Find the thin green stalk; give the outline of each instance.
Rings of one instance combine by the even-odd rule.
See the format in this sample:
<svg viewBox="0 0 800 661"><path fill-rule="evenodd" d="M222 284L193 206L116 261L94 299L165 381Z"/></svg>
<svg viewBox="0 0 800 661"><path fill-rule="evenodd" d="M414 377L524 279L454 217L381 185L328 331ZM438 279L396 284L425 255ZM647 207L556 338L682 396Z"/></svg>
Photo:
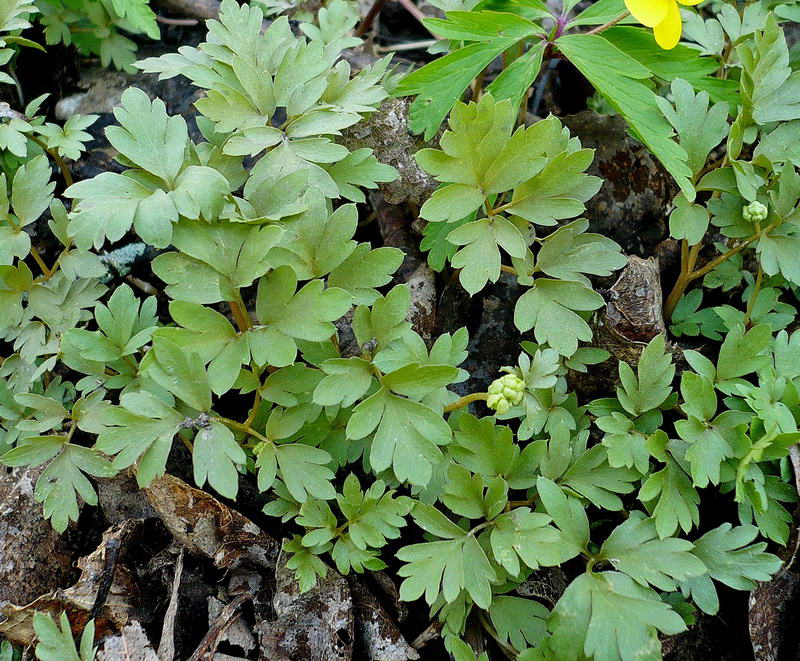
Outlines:
<svg viewBox="0 0 800 661"><path fill-rule="evenodd" d="M763 275L763 268L759 262L754 287L747 304L744 320L745 327L749 327L753 310L762 285Z"/></svg>
<svg viewBox="0 0 800 661"><path fill-rule="evenodd" d="M248 425L220 416L209 417L212 422L217 422L226 426L229 428L254 437L263 442L272 444L272 441L265 436Z"/></svg>
<svg viewBox="0 0 800 661"><path fill-rule="evenodd" d="M697 270L693 270L701 244L692 247L697 249L693 256L691 250L687 257L686 269L682 266L682 271L671 292L664 307L664 318L668 321L671 317L675 307L690 283L708 273L731 257L739 252L775 227L775 222L766 228L749 237L724 253Z"/></svg>
<svg viewBox="0 0 800 661"><path fill-rule="evenodd" d="M241 293L237 291L236 299L228 302L229 307L240 332L245 332L252 328L252 323L241 296Z"/></svg>
<svg viewBox="0 0 800 661"><path fill-rule="evenodd" d="M518 653L514 648L502 639L488 619L484 611L478 610L477 612L479 620L484 629L498 646L504 655L509 659L517 659Z"/></svg>
<svg viewBox="0 0 800 661"><path fill-rule="evenodd" d="M664 317L667 321L670 319L675 307L682 296L691 280L690 279L691 273L696 259L696 255L692 256L687 239L681 241L681 268L680 273L664 306ZM702 245L699 243L692 247L692 251L699 252L699 250L695 251L696 247Z"/></svg>
<svg viewBox="0 0 800 661"><path fill-rule="evenodd" d="M31 245L30 252L31 255L41 270L46 280L53 276L53 271L48 268L35 246ZM5 218L6 222L11 226L14 231L18 233L23 231L21 227L14 222L8 214Z"/></svg>
<svg viewBox="0 0 800 661"><path fill-rule="evenodd" d="M444 412L447 413L456 410L476 401L486 401L488 397L488 392L480 392L478 393L474 393L464 396L452 403L444 407Z"/></svg>
<svg viewBox="0 0 800 661"><path fill-rule="evenodd" d="M130 355L121 356L124 361L132 371L133 374L138 374L138 366L133 360Z"/></svg>
<svg viewBox="0 0 800 661"><path fill-rule="evenodd" d="M253 421L256 415L261 402L260 388L256 388L255 393L254 400L252 408L244 424L247 427L251 427ZM254 370L254 373L260 381L260 373L256 370Z"/></svg>
<svg viewBox="0 0 800 661"><path fill-rule="evenodd" d="M26 134L29 139L43 149L48 155L58 166L66 185L69 187L73 184L73 180L71 174L67 165L63 158L59 155L57 151L47 147L46 143L36 136L30 134Z"/></svg>

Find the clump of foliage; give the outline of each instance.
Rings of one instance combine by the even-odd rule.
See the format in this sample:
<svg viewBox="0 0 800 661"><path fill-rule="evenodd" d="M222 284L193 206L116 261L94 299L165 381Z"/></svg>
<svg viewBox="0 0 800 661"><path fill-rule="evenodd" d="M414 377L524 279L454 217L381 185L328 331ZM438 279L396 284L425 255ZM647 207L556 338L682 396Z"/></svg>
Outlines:
<svg viewBox="0 0 800 661"><path fill-rule="evenodd" d="M133 73L137 44L125 34L146 36L151 39L161 38L156 16L149 5L149 0L5 0L0 15L1 31L13 33L2 37L0 48L0 65L13 64L16 50L5 47L10 44L45 50L43 46L27 38L20 36L20 31L31 27L31 19L42 28L46 45L62 44L75 47L82 56L99 57L102 66L112 65L118 69ZM14 78L4 71L0 77L1 82L15 83Z"/></svg>
<svg viewBox="0 0 800 661"><path fill-rule="evenodd" d="M130 72L135 71L133 64L136 59L137 44L125 34L142 35L152 39L160 39L160 33L155 14L149 5L149 0L34 0L36 9L42 14L39 20L44 29L45 39L48 45L62 44L75 47L82 55L99 57L103 66L113 65L117 69Z"/></svg>
<svg viewBox="0 0 800 661"><path fill-rule="evenodd" d="M36 120L11 119L0 135L20 163L4 183L0 280L0 338L6 351L0 369L0 461L8 466L44 466L34 492L56 530L63 531L97 496L92 482L131 468L143 488L163 473L176 442L190 448L195 483L235 500L241 478L249 475L270 499L264 510L294 531L284 547L305 591L334 564L343 573L397 567L402 600L425 600L454 659L476 658L461 636L473 612L507 655L528 661L660 659L659 635L683 632L697 611L718 612L717 584L747 591L776 572L781 562L766 547L787 542L794 492L788 455L800 436L800 333L788 331L796 309L780 299L800 285L797 263L800 155L795 142L800 106L784 35L774 12L724 5L717 18L691 24L690 43L663 54L647 30L624 25L618 0L603 0L572 19L570 1L554 16L540 3L483 3L428 22L452 51L398 82L385 59L353 76L340 51L351 44L352 12L334 2L298 37L280 17L262 34L262 10L226 0L205 44L136 63L144 71L187 78L207 93L196 103L204 142L191 141L184 121L134 87L126 92L107 135L126 171L74 183L55 199L50 164L79 155L87 117L61 129ZM557 51L577 65L682 186L669 218L670 233L682 243L682 270L665 307L675 337L703 335L720 343L711 352L683 351L687 368L677 375L674 348L659 334L645 347L637 364L618 363L619 386L605 398L581 403L568 378L610 357L592 344L591 314L604 304L591 278L610 275L627 263L616 242L592 232L581 215L602 181L585 173L594 156L553 117L521 126L518 110L545 57ZM473 295L506 272L526 289L516 302L513 321L532 338L487 391L458 396L468 344L466 329L438 337L429 347L407 320L411 293L406 285L389 286L403 253L354 241L363 191L397 176L367 149L350 152L336 137L377 108L390 92L415 95L411 125L432 136L449 113L448 130L416 160L442 184L421 209L431 265L459 269L460 284ZM159 316L157 301L123 285L109 291L100 249L132 235L161 251L151 268L164 283L169 320ZM540 568L564 566L572 580L552 610L513 591ZM48 267L23 230L50 211L49 229L64 248ZM481 70L504 51L507 66L475 103L458 100ZM707 289L743 290L742 302L702 309L701 279ZM341 355L336 321L348 317L359 348L355 355ZM705 503L730 502L732 520L710 528ZM711 228L725 237L717 257L698 265ZM219 412L222 397L240 402L241 418ZM39 620L51 638L60 636L55 622ZM485 399L490 416L465 408ZM600 25L592 34L568 33L582 25ZM553 18L554 27L543 35L539 21Z"/></svg>
<svg viewBox="0 0 800 661"><path fill-rule="evenodd" d="M20 189L27 185L40 185L46 188L40 192L45 200L55 186L49 184L49 167L43 154L47 152L52 160L58 165L67 183L71 184L72 180L64 159L77 159L91 136L84 131L96 121L96 115L74 115L62 126L49 122L40 113L40 107L47 95L35 98L20 112L7 106L3 110L0 128L0 169L5 177L12 177L21 169ZM21 31L31 27L28 19L37 12L34 5L24 0L14 0L7 4L0 18L0 66L13 62L21 47L43 48L38 44L20 35ZM10 264L12 256L25 257L30 249L30 242L24 233L10 230L9 226L20 228L33 222L40 217L45 208L19 208L16 220L8 217L7 183L4 179L6 203L5 223L0 226L0 264ZM7 71L0 71L0 84L14 85L16 81Z"/></svg>

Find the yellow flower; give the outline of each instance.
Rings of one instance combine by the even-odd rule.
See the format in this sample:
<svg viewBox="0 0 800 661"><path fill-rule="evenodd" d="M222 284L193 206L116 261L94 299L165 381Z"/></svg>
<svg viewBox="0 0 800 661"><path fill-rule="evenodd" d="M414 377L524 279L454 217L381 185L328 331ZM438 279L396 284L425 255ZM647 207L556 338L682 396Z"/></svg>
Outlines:
<svg viewBox="0 0 800 661"><path fill-rule="evenodd" d="M701 0L625 0L626 7L636 20L647 27L653 28L655 38L659 46L664 49L672 49L678 42L681 36L682 24L678 3L689 6L698 4Z"/></svg>

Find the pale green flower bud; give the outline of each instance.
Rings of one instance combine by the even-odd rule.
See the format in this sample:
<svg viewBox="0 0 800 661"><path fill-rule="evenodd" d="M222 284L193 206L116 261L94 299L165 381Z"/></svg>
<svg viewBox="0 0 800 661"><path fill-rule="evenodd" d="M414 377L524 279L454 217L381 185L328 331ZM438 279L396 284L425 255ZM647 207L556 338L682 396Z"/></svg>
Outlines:
<svg viewBox="0 0 800 661"><path fill-rule="evenodd" d="M490 384L488 388L488 393L491 395L499 395L503 393L504 386L500 379L497 379Z"/></svg>
<svg viewBox="0 0 800 661"><path fill-rule="evenodd" d="M767 219L769 214L767 206L757 201L754 201L743 208L742 213L744 219L749 222L761 222Z"/></svg>
<svg viewBox="0 0 800 661"><path fill-rule="evenodd" d="M266 443L263 441L259 441L252 449L253 455L257 456L261 453L266 446Z"/></svg>
<svg viewBox="0 0 800 661"><path fill-rule="evenodd" d="M505 388L509 388L515 391L524 392L525 386L525 382L514 374L507 374L497 380L502 383Z"/></svg>
<svg viewBox="0 0 800 661"><path fill-rule="evenodd" d="M525 382L517 376L513 374L507 374L493 381L488 388L489 397L487 399L487 406L501 414L506 413L512 406L520 403L523 398L525 387Z"/></svg>
<svg viewBox="0 0 800 661"><path fill-rule="evenodd" d="M507 412L511 407L511 405L507 399L501 394L493 394L488 396L487 403L488 407L494 410L501 415Z"/></svg>

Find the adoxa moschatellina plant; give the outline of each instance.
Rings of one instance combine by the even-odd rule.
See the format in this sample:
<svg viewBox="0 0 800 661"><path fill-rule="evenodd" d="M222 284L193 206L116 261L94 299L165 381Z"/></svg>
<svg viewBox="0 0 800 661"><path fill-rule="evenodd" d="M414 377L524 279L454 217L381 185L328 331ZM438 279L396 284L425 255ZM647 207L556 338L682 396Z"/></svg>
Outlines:
<svg viewBox="0 0 800 661"><path fill-rule="evenodd" d="M0 371L3 464L44 467L34 493L58 531L97 499L92 482L130 468L143 488L164 472L170 452L180 443L190 451L196 484L235 500L240 479L253 479L269 501L264 512L282 519L286 550L304 591L329 571L389 570L399 575L401 599L426 601L455 660L475 659L463 633L477 622L505 656L530 661L658 659L661 636L685 631L697 611L718 612L717 583L748 591L781 566L766 544L787 542L794 493L787 454L799 438L800 335L786 331L796 312L783 298L797 283L795 243L800 180L791 135L800 112L785 40L775 15L754 4L742 16L734 6L684 32L695 41L662 54L647 29L606 26L625 10L615 2L600 2L572 20L567 5L546 40L538 43L537 4L451 13L431 28L451 42L452 52L398 82L385 60L354 75L339 57L354 19L345 4L333 3L298 38L280 18L261 35L261 10L224 0L209 42L137 64L164 77L183 75L207 92L197 103L204 142L190 141L185 123L136 88L126 92L108 136L126 170L75 183L64 192L70 207L52 196L51 170L42 155L13 176L4 222L19 244L0 267L4 358ZM584 172L594 156L553 117L522 127L517 112L547 50L568 56L613 104L682 185L670 215L670 232L683 244L683 267L668 304L674 336L703 334L719 344L683 353L689 367L679 375L665 337L653 338L635 366L619 363L619 382L604 399L580 403L568 377L609 358L592 344L589 316L604 304L590 278L611 275L627 262L616 243L591 231L580 215L602 182ZM418 163L443 184L421 210L433 265L450 263L471 295L506 272L525 287L513 310L516 326L532 335L487 391L455 395L466 374L467 332L445 333L428 346L406 319L411 298L407 286L389 284L403 254L354 240L363 191L397 175L366 150L348 151L336 136L376 109L389 92L420 94L411 109L414 126L432 131L450 114L438 146L417 153ZM163 251L151 267L163 284L169 318L159 316L155 299L122 284L111 290L99 254L110 242L136 240ZM52 266L19 239L20 228L39 219L49 206L51 230L64 248ZM554 604L518 595L515 588L548 566L569 582ZM505 50L507 67L474 103L457 100L482 67ZM349 315L358 350L342 356L334 322ZM700 309L700 279L708 288L723 287L733 304ZM725 237L715 258L700 253L711 225ZM670 84L671 101L659 96L650 80ZM601 25L595 34L575 34L579 25Z"/></svg>

